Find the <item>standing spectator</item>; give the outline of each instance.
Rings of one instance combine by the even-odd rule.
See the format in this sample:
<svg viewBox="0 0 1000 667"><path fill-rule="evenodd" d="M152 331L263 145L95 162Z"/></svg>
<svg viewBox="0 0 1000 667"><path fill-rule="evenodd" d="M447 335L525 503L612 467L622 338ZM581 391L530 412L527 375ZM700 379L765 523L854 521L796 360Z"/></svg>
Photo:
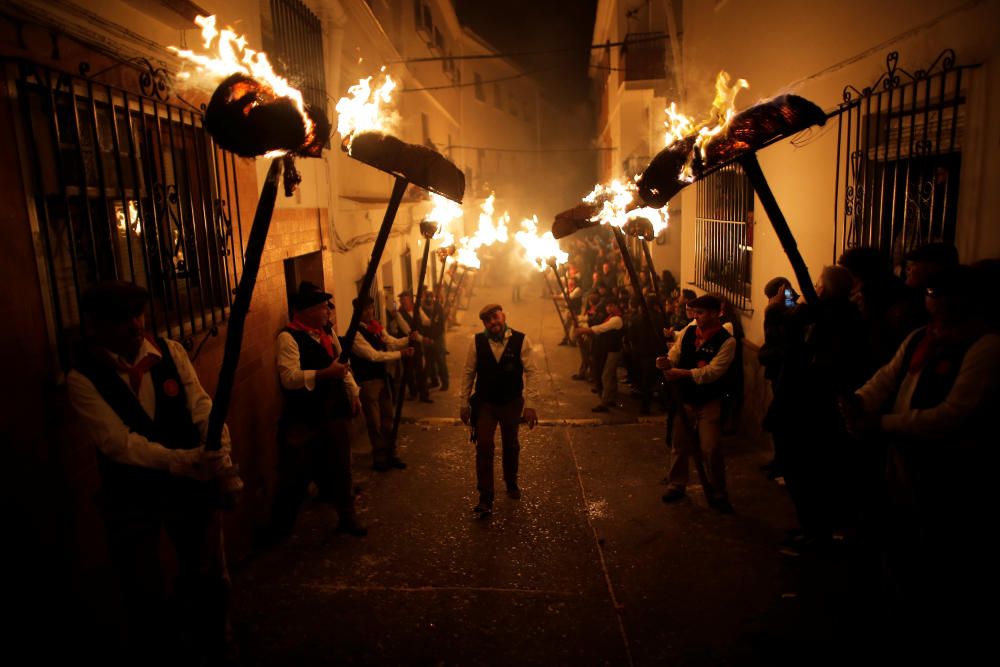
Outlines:
<svg viewBox="0 0 1000 667"><path fill-rule="evenodd" d="M476 469L479 500L473 511L478 518L487 518L492 514L494 497L494 475L495 435L498 425L501 431L503 476L509 498L520 500L518 431L522 416L531 429L538 423L535 408L525 407L525 395L537 401L537 368L533 359L531 343L524 333L513 330L506 324L506 317L500 304L488 304L479 313L486 330L476 334L470 343L465 363L460 400L460 417L464 424L473 426L473 438L476 444Z"/></svg>
<svg viewBox="0 0 1000 667"><path fill-rule="evenodd" d="M444 311L433 290L427 289L424 294L424 301L422 305L422 313L429 321L426 330L427 336L431 341L426 350L426 361L427 375L429 379L428 388L434 388L440 386L441 391L449 391L449 374L447 366L446 327L447 323Z"/></svg>
<svg viewBox="0 0 1000 667"><path fill-rule="evenodd" d="M352 347L351 370L360 387L360 400L372 449L373 469L381 473L392 468L405 469L406 465L396 454L392 433L394 413L386 364L414 356L413 348L409 346L410 341L407 337L396 338L388 335L374 316L374 302L368 295L354 299L354 307L362 309L361 325Z"/></svg>
<svg viewBox="0 0 1000 667"><path fill-rule="evenodd" d="M885 550L887 584L895 605L892 611L898 627L907 637L928 634L945 639L949 652L956 643L981 642L988 635L988 620L978 603L993 577L992 532L985 529L996 519L992 509L996 415L1000 409L1000 336L986 325L976 273L967 267L951 267L930 277L925 299L932 322L908 336L891 361L874 374L856 395L842 404L850 431L863 438L890 442L886 481L889 505L883 529L887 536ZM954 465L960 474L952 474L947 466Z"/></svg>
<svg viewBox="0 0 1000 667"><path fill-rule="evenodd" d="M340 341L330 321L332 295L321 290L316 285L303 281L292 299L293 318L277 338L277 364L285 401L279 425L279 443L278 486L275 496L272 521L272 539L282 539L291 533L310 482L314 480L319 490L319 498L334 505L339 517L338 530L360 538L368 532L358 521L355 510L351 466L350 420L360 412L360 391L348 365L338 362L341 352Z"/></svg>
<svg viewBox="0 0 1000 667"><path fill-rule="evenodd" d="M230 466L228 429L223 428L221 451L207 452L204 447L212 401L202 387L182 345L146 334L144 315L149 293L132 283L106 281L86 291L81 298L85 342L76 366L66 376L70 402L81 419L84 433L96 443L101 482L100 499L111 562L120 581L127 614L128 662L147 662L152 658L209 664L220 663L227 643L229 581L223 550L222 524L217 497L217 477ZM161 554L162 533L171 543L178 563L173 605L168 605ZM170 629L177 628L192 639L193 645L185 648Z"/></svg>
<svg viewBox="0 0 1000 667"><path fill-rule="evenodd" d="M764 292L768 300L764 316L764 342L758 353L758 361L764 369L764 376L771 386L772 400L765 415L763 425L764 429L771 432L774 449L774 455L771 462L761 467L772 479L783 476L783 454L786 444L783 437L786 432L776 420L774 413L779 379L781 375L787 349L785 320L789 311L796 306L798 296L794 291L789 280L784 277L777 277L772 279L765 285Z"/></svg>
<svg viewBox="0 0 1000 667"><path fill-rule="evenodd" d="M694 456L696 465L704 463L704 492L711 507L725 514L732 511L727 492L724 457L720 441L722 396L724 388L720 382L725 375L735 355L736 340L723 326L719 316L722 305L716 297L705 295L694 299L688 304L694 315L695 324L679 335L666 356L657 359L656 364L668 382L678 382L681 403L677 417L673 421L672 446L674 459L668 475L668 489L661 499L666 503L678 501L685 496L689 473L689 456Z"/></svg>
<svg viewBox="0 0 1000 667"><path fill-rule="evenodd" d="M591 410L595 412L608 412L610 408L618 406L618 384L617 371L622 359L622 344L624 332L624 322L621 309L616 301L611 300L605 303L603 309L605 316L602 322L591 326L577 328L577 334L594 337L594 343L600 350L603 363L600 367L600 403Z"/></svg>
<svg viewBox="0 0 1000 667"><path fill-rule="evenodd" d="M408 363L404 363L404 373L405 383L409 389L409 399L414 400L419 396L420 401L426 403L433 403L429 396L425 367L425 346L433 342L426 337L426 332L431 323L429 318L420 310L415 308L413 291L405 290L398 295L400 303L397 313L397 322L402 332L411 339L415 353Z"/></svg>

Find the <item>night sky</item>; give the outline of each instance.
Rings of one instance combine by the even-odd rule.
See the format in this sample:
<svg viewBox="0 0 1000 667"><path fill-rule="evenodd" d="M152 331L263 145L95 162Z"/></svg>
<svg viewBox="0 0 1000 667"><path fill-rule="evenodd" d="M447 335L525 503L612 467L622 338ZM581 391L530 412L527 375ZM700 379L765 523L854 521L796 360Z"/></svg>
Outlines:
<svg viewBox="0 0 1000 667"><path fill-rule="evenodd" d="M460 21L489 42L502 52L508 52L576 48L572 52L520 57L513 59L528 71L537 71L533 76L542 83L549 101L564 100L571 103L583 102L588 96L588 68L589 52L586 47L590 46L597 1L590 0L456 0L456 8Z"/></svg>

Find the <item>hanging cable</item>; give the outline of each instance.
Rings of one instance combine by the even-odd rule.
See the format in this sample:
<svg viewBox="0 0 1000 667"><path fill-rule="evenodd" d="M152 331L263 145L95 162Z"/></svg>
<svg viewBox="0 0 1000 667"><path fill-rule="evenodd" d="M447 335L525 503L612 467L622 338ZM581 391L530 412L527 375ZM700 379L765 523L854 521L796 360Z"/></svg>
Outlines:
<svg viewBox="0 0 1000 667"><path fill-rule="evenodd" d="M519 57L588 50L588 51L613 47L620 47L667 39L667 35L663 34L643 38L595 44L584 47L567 47L558 49L486 54L480 54L460 56L433 56L413 58L390 61L390 64L407 64L439 61L444 60L476 60Z"/></svg>

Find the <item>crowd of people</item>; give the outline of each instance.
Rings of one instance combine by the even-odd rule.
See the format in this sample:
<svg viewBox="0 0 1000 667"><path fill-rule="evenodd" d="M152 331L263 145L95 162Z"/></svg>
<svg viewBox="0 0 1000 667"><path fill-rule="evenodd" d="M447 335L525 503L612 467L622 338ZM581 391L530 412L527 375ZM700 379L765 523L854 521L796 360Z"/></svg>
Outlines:
<svg viewBox="0 0 1000 667"><path fill-rule="evenodd" d="M784 480L799 523L782 548L791 555L828 554L849 546L857 590L884 592L898 623L925 627L946 604L950 623L970 622L969 605L991 564L988 533L992 418L1000 404L1000 335L997 328L998 260L962 266L954 247L934 242L907 254L904 277L897 277L877 248L852 248L819 275L813 300L801 298L788 278L776 277L765 285L764 341L757 356L774 394L763 424L774 440L774 460L766 466L770 476ZM68 376L69 396L98 450L103 486L101 502L112 560L121 577L130 618L142 619L131 638L137 648L155 640L164 611L159 560L160 532L165 530L178 556L177 596L199 653L218 655L225 647L229 579L222 551L220 480L234 478L227 430L218 449L205 448L211 403L182 347L144 331L147 292L134 284L109 282L88 290L82 301L86 337L75 368ZM593 384L597 413L618 410L620 370L647 415L657 405L667 414L666 440L671 452L662 501L672 504L686 497L692 464L711 509L731 514L722 433L739 415L744 383L741 318L724 298L680 288L668 271L659 277L639 266L637 290L605 229L567 241L570 259L562 269L567 290L553 296L567 312L564 343L577 346L581 364L572 379ZM305 281L290 297L291 317L276 339L276 368L285 399L279 426L278 477L267 541L278 542L290 535L311 483L338 514L338 531L360 538L368 534L354 510L349 420L364 415L375 472L407 468L396 449L397 407L405 398L431 403L430 389L449 390L446 342L450 305L441 288L427 290L419 307L409 290L387 309L384 327L371 297L359 296L352 305L361 312L360 328L347 353L331 323L332 295ZM469 343L461 379L461 420L471 426L476 449L478 518L493 514L495 432L501 431L503 476L509 498L520 499L518 428L536 425L537 373L530 339L508 325L501 304L489 304L478 312L484 328Z"/></svg>

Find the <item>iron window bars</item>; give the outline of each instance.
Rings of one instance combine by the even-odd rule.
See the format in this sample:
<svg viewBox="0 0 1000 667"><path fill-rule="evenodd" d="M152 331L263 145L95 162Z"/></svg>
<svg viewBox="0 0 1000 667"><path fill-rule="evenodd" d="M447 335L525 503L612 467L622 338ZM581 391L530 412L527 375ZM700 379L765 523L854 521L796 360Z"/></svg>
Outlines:
<svg viewBox="0 0 1000 667"><path fill-rule="evenodd" d="M751 266L753 249L753 226L754 192L749 180L737 163L725 166L704 179L696 188L696 243L694 284L704 290L723 296L740 310L750 311Z"/></svg>
<svg viewBox="0 0 1000 667"><path fill-rule="evenodd" d="M38 222L41 260L48 285L59 361L66 368L79 331L79 296L89 285L102 280L131 280L149 289L148 329L156 334L181 340L190 351L194 346L194 335L203 331L217 331L217 325L226 320L242 265L243 244L235 157L217 147L203 128L201 111L166 103L170 93L166 74L149 66L138 74L142 95L104 83L82 63L77 76L24 60L3 61L15 85L27 147L28 181Z"/></svg>
<svg viewBox="0 0 1000 667"><path fill-rule="evenodd" d="M304 100L310 106L327 111L327 95L324 62L323 33L321 20L300 0L270 0L273 33L272 62L280 63L291 83L302 91Z"/></svg>

